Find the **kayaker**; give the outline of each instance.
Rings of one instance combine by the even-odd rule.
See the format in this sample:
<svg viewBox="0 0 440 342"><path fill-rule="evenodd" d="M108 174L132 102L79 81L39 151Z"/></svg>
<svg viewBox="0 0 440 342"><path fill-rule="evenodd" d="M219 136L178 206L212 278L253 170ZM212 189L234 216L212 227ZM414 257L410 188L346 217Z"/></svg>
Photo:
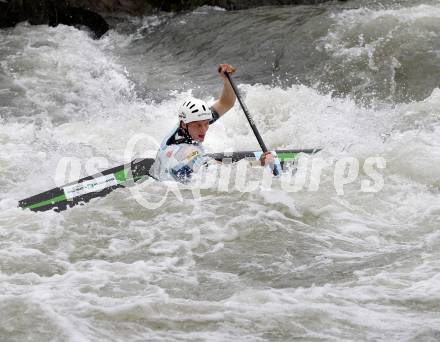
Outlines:
<svg viewBox="0 0 440 342"><path fill-rule="evenodd" d="M174 179L181 182L186 182L191 178L191 174L198 171L203 166L218 162L206 156L202 145L210 125L215 122L233 107L236 99L235 94L225 74L226 73L231 74L235 72L235 68L228 64L220 64L218 67L218 72L223 81L223 89L220 98L214 102L213 106L208 106L206 102L200 99L192 98L187 98L178 110L178 124L163 140L158 151L154 164L150 173L159 180L170 179ZM270 152L265 152L260 158L259 163L263 166L273 163L274 159Z"/></svg>

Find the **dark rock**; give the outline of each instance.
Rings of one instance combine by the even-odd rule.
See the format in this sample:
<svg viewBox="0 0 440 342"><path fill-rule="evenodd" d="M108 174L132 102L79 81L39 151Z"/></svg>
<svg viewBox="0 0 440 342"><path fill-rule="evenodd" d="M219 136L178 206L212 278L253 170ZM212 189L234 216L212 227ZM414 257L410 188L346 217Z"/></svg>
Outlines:
<svg viewBox="0 0 440 342"><path fill-rule="evenodd" d="M94 12L90 11L86 9L66 6L62 11L58 11L57 16L52 18L52 20L48 23L52 26L55 26L59 24L63 24L73 26L87 26L93 33L95 38L98 39L103 35L109 30L109 26L102 16Z"/></svg>
<svg viewBox="0 0 440 342"><path fill-rule="evenodd" d="M237 10L269 5L294 5L317 4L332 0L167 0L169 1L161 0L0 0L0 28L11 27L22 21L28 21L32 24L48 24L54 26L61 24L77 26L83 25L89 27L94 34L96 38L99 38L110 28L103 17L95 12L125 12L134 15L140 15L144 14L146 10L176 11L189 10L205 5L222 7L228 10Z"/></svg>
<svg viewBox="0 0 440 342"><path fill-rule="evenodd" d="M175 11L190 10L205 5L222 7L228 10L238 10L264 6L297 5L315 5L321 3L327 2L332 0L171 0L167 1L157 0L146 0L151 7L166 11ZM347 0L339 0L343 2Z"/></svg>
<svg viewBox="0 0 440 342"><path fill-rule="evenodd" d="M152 9L150 8L147 0L98 0L94 1L88 0L67 0L67 4L70 6L83 8L92 11L100 13L105 12L123 12L128 13L134 15L141 15L145 13L146 9Z"/></svg>
<svg viewBox="0 0 440 342"><path fill-rule="evenodd" d="M30 24L36 25L47 24L53 26L60 24L76 26L87 26L94 34L95 38L99 38L110 28L105 20L98 14L86 9L72 7L66 4L63 0L59 1L55 0L0 0L0 28L11 27L22 21L29 21Z"/></svg>

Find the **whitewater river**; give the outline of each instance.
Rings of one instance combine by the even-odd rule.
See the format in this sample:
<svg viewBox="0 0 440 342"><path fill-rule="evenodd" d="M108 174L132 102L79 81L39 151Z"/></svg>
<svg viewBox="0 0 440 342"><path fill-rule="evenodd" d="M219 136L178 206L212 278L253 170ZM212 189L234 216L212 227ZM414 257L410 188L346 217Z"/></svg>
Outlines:
<svg viewBox="0 0 440 342"><path fill-rule="evenodd" d="M440 1L352 1L315 6L269 7L232 12L206 7L178 15L163 14L133 18L119 14L106 17L114 28L100 40L93 40L86 31L62 25L55 28L23 24L0 32L0 341L436 341L440 338ZM247 169L244 175L233 165L221 176L209 173L210 184L195 183L184 186L148 181L129 189L119 189L106 197L63 212L33 212L16 208L18 200L124 162L126 157L154 157L159 140L176 124L176 109L191 94L212 103L220 94L222 82L216 72L217 63L230 63L238 69L234 77L267 145L273 148L323 148L316 156L302 156L305 185L296 189L279 178L273 180L261 169ZM205 145L212 152L258 149L258 145L238 104L209 130ZM323 161L321 172L311 172L315 160ZM366 166L372 160L376 178L372 178ZM339 183L341 164L347 184ZM255 185L243 189L242 183Z"/></svg>

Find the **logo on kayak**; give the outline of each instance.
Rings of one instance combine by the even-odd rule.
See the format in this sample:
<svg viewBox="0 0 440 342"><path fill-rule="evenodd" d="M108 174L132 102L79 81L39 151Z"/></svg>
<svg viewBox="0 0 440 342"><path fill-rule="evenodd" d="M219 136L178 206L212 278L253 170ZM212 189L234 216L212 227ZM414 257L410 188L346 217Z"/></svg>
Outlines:
<svg viewBox="0 0 440 342"><path fill-rule="evenodd" d="M84 195L93 192L97 192L109 187L117 185L118 183L113 173L109 175L99 177L79 183L63 187L63 189L66 199L69 200L74 198L78 196Z"/></svg>

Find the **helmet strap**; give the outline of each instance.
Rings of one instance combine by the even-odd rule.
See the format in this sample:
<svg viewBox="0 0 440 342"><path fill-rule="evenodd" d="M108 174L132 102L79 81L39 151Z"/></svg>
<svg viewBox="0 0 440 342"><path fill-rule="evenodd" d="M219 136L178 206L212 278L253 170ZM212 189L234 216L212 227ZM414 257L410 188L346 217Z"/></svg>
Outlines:
<svg viewBox="0 0 440 342"><path fill-rule="evenodd" d="M179 126L180 135L183 137L177 141L179 144L182 143L186 143L193 144L197 143L196 141L192 139L189 133L188 128L188 124L183 123L183 121L180 121Z"/></svg>

